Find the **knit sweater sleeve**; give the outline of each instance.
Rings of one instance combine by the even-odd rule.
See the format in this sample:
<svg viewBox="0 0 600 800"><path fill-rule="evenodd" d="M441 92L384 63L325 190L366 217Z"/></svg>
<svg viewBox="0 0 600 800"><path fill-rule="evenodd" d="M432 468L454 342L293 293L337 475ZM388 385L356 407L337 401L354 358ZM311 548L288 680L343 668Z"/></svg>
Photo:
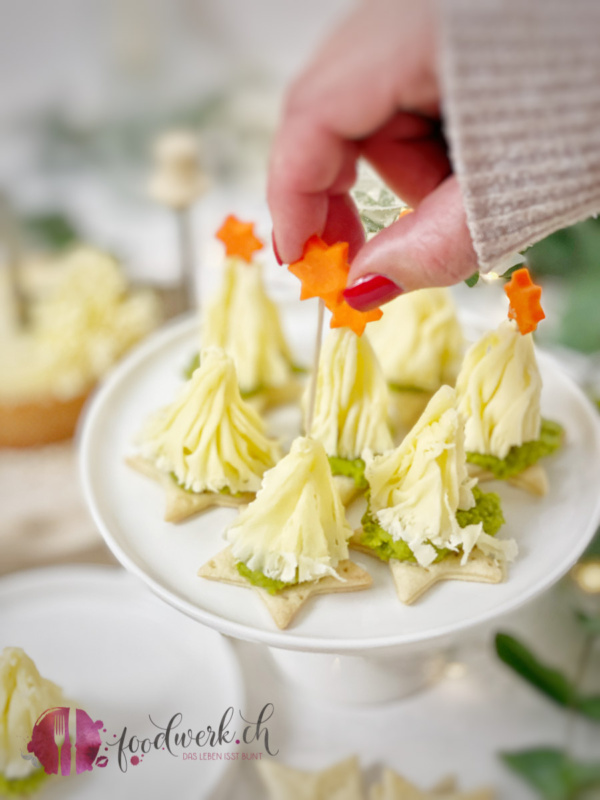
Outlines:
<svg viewBox="0 0 600 800"><path fill-rule="evenodd" d="M442 21L440 69L444 102L444 118L454 167L464 198L470 230L483 272L499 266L505 257L532 244L556 230L600 212L600 3L596 0L439 0Z"/></svg>

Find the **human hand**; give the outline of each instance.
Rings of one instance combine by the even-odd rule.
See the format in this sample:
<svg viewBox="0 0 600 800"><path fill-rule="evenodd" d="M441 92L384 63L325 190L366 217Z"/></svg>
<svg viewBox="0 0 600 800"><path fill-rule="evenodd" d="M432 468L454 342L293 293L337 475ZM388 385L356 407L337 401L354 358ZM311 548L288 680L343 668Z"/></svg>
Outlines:
<svg viewBox="0 0 600 800"><path fill-rule="evenodd" d="M373 0L362 4L330 38L290 90L272 152L268 193L277 256L287 264L301 257L305 241L316 232L328 242L348 241L351 263L346 300L361 311L387 301L402 292L428 286L450 285L470 276L477 268L477 259L468 230L462 197L451 169L439 123L440 90L436 69L436 21L432 0ZM356 178L356 163L360 155L368 160L384 180L400 197L414 208L414 213L404 216L365 244L361 223L349 192Z"/></svg>

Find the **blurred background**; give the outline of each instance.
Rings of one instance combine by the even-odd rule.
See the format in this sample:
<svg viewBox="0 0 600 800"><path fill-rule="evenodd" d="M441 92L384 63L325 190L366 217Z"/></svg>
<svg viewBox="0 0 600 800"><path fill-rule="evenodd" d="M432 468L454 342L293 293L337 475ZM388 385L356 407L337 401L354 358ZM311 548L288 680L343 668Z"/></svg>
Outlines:
<svg viewBox="0 0 600 800"><path fill-rule="evenodd" d="M48 340L85 337L91 350L110 350L115 357L164 319L194 304L194 297L181 297L181 271L177 226L172 210L152 198L148 188L155 168L154 149L159 136L183 128L197 137L200 176L204 187L189 213L188 227L192 242L196 291L208 294L219 283L222 256L213 235L229 212L257 222L259 235L268 242L271 233L264 195L269 146L285 86L326 33L352 4L347 0L295 2L219 0L1 0L0 11L0 402L23 404L38 388L56 394L54 361L40 353ZM70 445L52 445L43 449L0 450L0 484L5 512L0 522L0 574L43 560L108 558L81 502L77 483L74 450ZM43 346L32 343L31 325L19 325L20 305L34 305L29 317L57 317L56 309L36 307L52 292L71 309L80 269L90 287L102 273L101 264L72 264L70 280L63 281L64 261L83 244L113 256L132 291L151 289L156 303L143 305L143 323L133 315L138 332L125 343L112 323L117 301L106 277L101 294L106 297L102 326L112 330L87 331L85 320L99 313L92 296L74 298L81 310L79 328L40 334ZM278 298L297 297L293 281L283 281L268 247L264 252L272 293ZM105 357L87 383L102 376L115 358ZM77 354L59 344L66 354L68 373ZM59 399L77 401L76 385ZM4 427L14 423L14 417L5 417ZM25 371L23 363L36 365Z"/></svg>
<svg viewBox="0 0 600 800"><path fill-rule="evenodd" d="M93 344L99 352L111 342L110 355L99 357L93 383L138 339L182 309L178 231L172 211L151 196L148 187L154 167L153 150L158 136L182 127L197 136L203 187L189 215L197 296L207 296L218 283L223 257L213 234L228 212L256 222L260 238L270 241L270 225L264 197L269 146L278 119L284 88L320 41L353 4L348 0L79 0L0 0L0 406L5 410L16 399L11 387L15 361L28 361L31 344L18 320L20 300L33 305L63 279L67 257L81 243L116 258L132 304L123 309L123 286L113 297L109 286L98 289L110 311L118 305L129 333L106 331ZM69 441L38 448L0 448L0 575L42 564L73 562L113 562L85 510L79 491L75 447ZM590 220L551 236L526 254L536 278L543 284L547 321L540 332L541 339L596 402L600 395L600 222ZM559 595L546 600L542 612L530 611L524 623L529 641L540 641L546 656L574 674L579 668L578 647L587 646L585 667L589 670L591 628L573 631L574 621ZM460 662L451 678L462 702L485 703L485 674L509 695L515 688L491 662L480 665L487 652L474 656L476 677ZM506 313L503 287L479 285L455 287L457 303L499 321ZM276 265L268 247L263 257L270 294L282 301L297 297L297 286ZM526 741L534 745L539 728L562 730L561 717L545 717L544 700L523 706L536 723ZM296 720L291 740L311 760L309 744L316 724ZM71 391L62 387L61 402L85 400L90 385ZM583 734L585 756L598 740L589 723ZM379 733L402 720L388 715L375 725ZM335 725L334 715L328 712L322 736ZM600 551L596 545L587 558L599 565ZM552 642L569 642L569 649L556 652ZM40 375L54 366L41 356ZM579 794L538 794L564 800ZM72 329L51 334L77 338ZM41 301L36 315L48 316ZM247 651L248 664L258 660ZM504 701L498 688L497 707ZM556 633L546 626L553 619Z"/></svg>
<svg viewBox="0 0 600 800"><path fill-rule="evenodd" d="M283 88L308 57L319 40L351 4L349 0L308 1L301 4L271 0L242 3L237 0L52 0L43 3L3 1L0 37L0 184L21 215L47 214L64 215L76 235L120 254L133 276L166 283L173 278L173 248L170 222L146 193L154 137L171 127L189 127L201 136L202 166L216 195L235 193L239 205L246 193L252 203L263 196L269 141L277 120ZM52 232L67 234L66 227L57 224ZM211 194L205 203L213 208L216 200ZM199 221L198 236L202 239L203 227Z"/></svg>

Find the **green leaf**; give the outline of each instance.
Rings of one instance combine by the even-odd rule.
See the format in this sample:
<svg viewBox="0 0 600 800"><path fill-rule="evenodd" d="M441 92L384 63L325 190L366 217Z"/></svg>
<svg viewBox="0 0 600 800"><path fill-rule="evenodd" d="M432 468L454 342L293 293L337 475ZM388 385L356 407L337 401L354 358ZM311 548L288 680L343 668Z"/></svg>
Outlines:
<svg viewBox="0 0 600 800"><path fill-rule="evenodd" d="M541 692L562 706L572 708L590 719L600 722L600 695L590 696L581 695L575 685L562 673L541 663L527 647L514 638L506 634L499 633L496 637L496 649L500 659Z"/></svg>
<svg viewBox="0 0 600 800"><path fill-rule="evenodd" d="M583 222L556 232L535 244L527 252L527 258L530 268L538 275L546 274L564 276L577 279L584 273L596 270L600 259L600 219L589 219Z"/></svg>
<svg viewBox="0 0 600 800"><path fill-rule="evenodd" d="M600 616L594 615L589 615L582 612L577 612L576 616L581 624L588 633L595 636L600 634Z"/></svg>
<svg viewBox="0 0 600 800"><path fill-rule="evenodd" d="M27 232L37 244L52 250L61 250L75 243L79 238L78 232L70 219L63 214L56 212L51 212L43 214L33 215L25 218L24 222Z"/></svg>
<svg viewBox="0 0 600 800"><path fill-rule="evenodd" d="M600 786L600 762L576 762L560 750L549 748L541 748L513 753L505 753L500 756L505 764L537 791L544 800L575 800L582 791Z"/></svg>
<svg viewBox="0 0 600 800"><path fill-rule="evenodd" d="M600 722L600 696L596 695L597 696L579 696L576 705L576 709L585 716L594 721Z"/></svg>
<svg viewBox="0 0 600 800"><path fill-rule="evenodd" d="M600 528L596 533L590 544L586 550L583 556L583 560L600 557Z"/></svg>
<svg viewBox="0 0 600 800"><path fill-rule="evenodd" d="M478 282L480 277L480 275L479 271L476 271L475 273L465 280L466 285L470 287L474 287Z"/></svg>
<svg viewBox="0 0 600 800"><path fill-rule="evenodd" d="M580 275L566 287L564 309L558 333L560 342L565 345L586 353L592 353L600 348L600 316L597 312L597 301L600 291L600 275L597 271Z"/></svg>
<svg viewBox="0 0 600 800"><path fill-rule="evenodd" d="M523 268L526 266L524 262L522 262L511 267L500 276L508 281L514 272Z"/></svg>
<svg viewBox="0 0 600 800"><path fill-rule="evenodd" d="M540 691L561 705L566 706L574 705L576 697L576 691L569 680L559 671L548 667L541 663L527 647L514 638L506 634L498 633L495 641L497 653L500 659Z"/></svg>

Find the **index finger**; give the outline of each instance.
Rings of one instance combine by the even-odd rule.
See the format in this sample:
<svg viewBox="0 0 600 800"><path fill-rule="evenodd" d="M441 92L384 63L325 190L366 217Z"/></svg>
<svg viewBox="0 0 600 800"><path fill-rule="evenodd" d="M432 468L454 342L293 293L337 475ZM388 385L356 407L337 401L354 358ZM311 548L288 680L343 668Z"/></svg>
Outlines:
<svg viewBox="0 0 600 800"><path fill-rule="evenodd" d="M322 235L328 226L328 217L333 211L332 197L347 193L354 181L360 141L381 127L395 114L402 103L416 107L418 95L421 111L435 107L435 91L428 78L404 77L406 60L418 62L418 55L409 56L410 41L401 54L399 48L398 3L381 3L374 13L362 6L328 42L309 69L296 83L290 92L278 134L273 147L269 176L268 197L279 254L286 263L301 257L304 242L313 234ZM401 125L405 126L405 136L411 139L431 133L427 119L408 113ZM345 222L352 227L356 224L350 214ZM365 42L371 44L369 52L365 54ZM408 85L400 90L400 83Z"/></svg>

